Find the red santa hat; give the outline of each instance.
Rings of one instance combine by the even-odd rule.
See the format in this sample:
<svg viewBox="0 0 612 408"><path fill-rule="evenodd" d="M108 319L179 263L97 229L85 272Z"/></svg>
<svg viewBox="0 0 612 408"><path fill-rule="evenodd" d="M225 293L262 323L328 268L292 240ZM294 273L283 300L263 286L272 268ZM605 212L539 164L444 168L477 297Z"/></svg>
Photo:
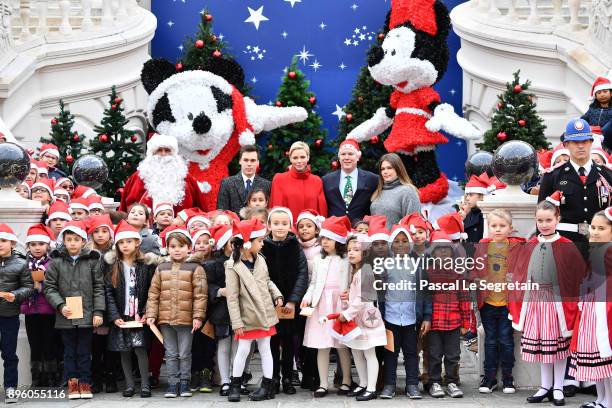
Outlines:
<svg viewBox="0 0 612 408"><path fill-rule="evenodd" d="M362 153L360 149L359 145L356 140L352 139L345 139L345 140L341 142L339 146L338 153L339 155L344 149L348 149L353 151L357 156L357 157L361 157Z"/></svg>
<svg viewBox="0 0 612 408"><path fill-rule="evenodd" d="M325 219L325 217L321 216L316 210L312 209L305 209L298 215L296 223L296 227L300 222L300 221L306 219L312 221L318 229L320 229L322 223Z"/></svg>
<svg viewBox="0 0 612 408"><path fill-rule="evenodd" d="M158 213L162 211L169 210L172 212L172 216L174 216L174 209L172 204L167 202L161 202L154 205L153 215L154 219L158 214Z"/></svg>
<svg viewBox="0 0 612 408"><path fill-rule="evenodd" d="M608 90L612 90L612 83L608 78L602 77L597 77L593 83L590 95L590 100L594 100L596 92L608 89Z"/></svg>
<svg viewBox="0 0 612 408"><path fill-rule="evenodd" d="M467 235L465 232L464 227L463 220L460 214L455 212L456 213L452 213L446 214L438 218L437 223L440 229L444 230L452 240L462 240L467 239Z"/></svg>
<svg viewBox="0 0 612 408"><path fill-rule="evenodd" d="M562 192L558 190L557 190L545 199L547 201L558 207L560 207L560 205L565 203L565 197L564 197Z"/></svg>
<svg viewBox="0 0 612 408"><path fill-rule="evenodd" d="M408 230L404 225L396 224L392 226L392 229L389 238L389 242L393 242L397 236L401 233L404 233L407 237L409 241L409 242L413 242L412 238Z"/></svg>
<svg viewBox="0 0 612 408"><path fill-rule="evenodd" d="M364 216L363 221L367 223L369 228L369 229L376 228L385 228L386 226L387 220L386 216L382 215L368 215Z"/></svg>
<svg viewBox="0 0 612 408"><path fill-rule="evenodd" d="M465 189L466 194L472 193L481 194L485 195L488 194L488 188L490 180L489 179L488 174L484 173L478 176L472 175L466 184Z"/></svg>
<svg viewBox="0 0 612 408"><path fill-rule="evenodd" d="M432 36L437 34L436 14L434 8L435 0L391 0L391 12L389 22L389 28L392 29L405 23L408 22L415 28Z"/></svg>
<svg viewBox="0 0 612 408"><path fill-rule="evenodd" d="M48 164L45 162L40 160L35 162L35 166L30 165L32 166L30 167L35 167L37 170L38 174L47 174L48 176Z"/></svg>
<svg viewBox="0 0 612 408"><path fill-rule="evenodd" d="M172 155L178 155L178 143L175 137L156 133L151 137L147 143L147 156L151 156L155 154L160 148L166 148L172 151Z"/></svg>
<svg viewBox="0 0 612 408"><path fill-rule="evenodd" d="M211 220L207 217L206 217L205 213L198 209L197 210L193 212L187 220L187 228L189 229L193 224L197 222L201 222L204 223L209 228L212 224Z"/></svg>
<svg viewBox="0 0 612 408"><path fill-rule="evenodd" d="M494 176L490 178L490 184L488 188L489 191L494 191L506 189L507 185L501 181L495 176Z"/></svg>
<svg viewBox="0 0 612 408"><path fill-rule="evenodd" d="M67 181L74 187L75 186L73 181L70 178L66 177L62 177L56 180L56 185L60 186L62 184Z"/></svg>
<svg viewBox="0 0 612 408"><path fill-rule="evenodd" d="M257 218L253 218L253 219L241 221L238 223L233 224L233 233L235 237L242 239L244 243L243 246L244 249L250 249L252 245L250 240L257 238L263 237L267 234L267 229L265 225Z"/></svg>
<svg viewBox="0 0 612 408"><path fill-rule="evenodd" d="M212 240L216 250L221 250L232 237L233 235L233 230L232 226L226 225L218 225L210 228L211 237L211 241Z"/></svg>
<svg viewBox="0 0 612 408"><path fill-rule="evenodd" d="M98 228L103 227L107 227L113 240L115 235L113 224L111 218L107 213L102 215L94 216L87 219L86 226L87 224L87 232L90 236Z"/></svg>
<svg viewBox="0 0 612 408"><path fill-rule="evenodd" d="M553 167L555 162L559 156L564 155L570 156L570 153L568 149L563 146L563 143L559 143L553 150L551 156L550 167Z"/></svg>
<svg viewBox="0 0 612 408"><path fill-rule="evenodd" d="M232 211L228 210L224 210L222 211L216 211L215 216L223 214L229 217L231 223L234 224L238 223L240 222L240 218L237 214Z"/></svg>
<svg viewBox="0 0 612 408"><path fill-rule="evenodd" d="M345 322L341 322L338 318L340 315L340 313L334 313L320 318L318 323L324 324L330 320L334 320L333 324L330 328L330 335L334 338L341 342L345 343L350 341L356 338L363 333L358 325L352 320L348 320Z"/></svg>
<svg viewBox="0 0 612 408"><path fill-rule="evenodd" d="M52 230L47 226L43 224L37 224L30 227L27 232L26 244L32 242L43 242L49 244L54 240L54 234Z"/></svg>
<svg viewBox="0 0 612 408"><path fill-rule="evenodd" d="M114 233L114 239L116 243L123 239L135 239L141 241L142 239L139 231L134 227L128 223L124 220L121 220L116 227Z"/></svg>
<svg viewBox="0 0 612 408"><path fill-rule="evenodd" d="M185 223L187 223L187 220L194 215L201 211L199 208L188 208L190 209L185 209L180 211L177 215L177 217L181 219Z"/></svg>
<svg viewBox="0 0 612 408"><path fill-rule="evenodd" d="M92 194L96 194L95 190L89 187L87 187L83 185L80 185L76 186L72 196L72 198L86 198L92 195Z"/></svg>
<svg viewBox="0 0 612 408"><path fill-rule="evenodd" d="M92 195L87 198L88 207L88 211L90 211L94 209L99 209L105 212L105 208L103 204L102 205L102 200L101 196L96 195Z"/></svg>
<svg viewBox="0 0 612 408"><path fill-rule="evenodd" d="M195 249L195 246L199 238L204 235L208 235L209 239L208 241L210 245L213 245L215 241L213 240L215 239L210 238L212 236L210 231L206 228L200 228L193 233L192 236L193 249Z"/></svg>
<svg viewBox="0 0 612 408"><path fill-rule="evenodd" d="M69 202L70 198L70 195L68 191L64 189L60 188L55 188L53 192L53 195L55 199L59 199L66 202ZM68 197L67 201L63 198L60 196L68 196Z"/></svg>
<svg viewBox="0 0 612 408"><path fill-rule="evenodd" d="M400 225L407 226L410 233L415 234L417 228L423 229L427 232L431 232L433 229L432 225L418 212L413 212L400 220L398 224Z"/></svg>
<svg viewBox="0 0 612 408"><path fill-rule="evenodd" d="M612 207L608 207L605 211L605 215L607 219L611 222L612 222Z"/></svg>
<svg viewBox="0 0 612 408"><path fill-rule="evenodd" d="M67 231L73 232L85 240L89 239L88 238L87 229L85 222L81 221L70 221L61 231L58 235L57 241L63 241L63 234Z"/></svg>
<svg viewBox="0 0 612 408"><path fill-rule="evenodd" d="M368 232L369 239L371 242L378 241L382 241L389 242L390 235L390 231L385 227L385 224L374 223L373 225L369 225Z"/></svg>
<svg viewBox="0 0 612 408"><path fill-rule="evenodd" d="M291 211L289 208L278 206L274 206L269 212L267 220L268 224L270 223L271 218L272 214L277 213L283 213L288 215L290 222L290 226L294 225L293 224L293 216Z"/></svg>
<svg viewBox="0 0 612 408"><path fill-rule="evenodd" d="M346 216L339 217L333 216L326 219L322 224L320 234L321 237L325 237L333 240L342 244L346 244L349 232L352 228L349 218Z"/></svg>
<svg viewBox="0 0 612 408"><path fill-rule="evenodd" d="M431 233L430 238L430 242L433 243L452 243L452 240L446 232L442 230L435 230Z"/></svg>
<svg viewBox="0 0 612 408"><path fill-rule="evenodd" d="M19 242L18 241L17 237L12 228L7 225L8 224L1 223L0 226L0 239L3 239L15 242Z"/></svg>
<svg viewBox="0 0 612 408"><path fill-rule="evenodd" d="M591 149L591 154L596 154L600 156L604 162L604 165L608 165L610 161L609 156L606 152L602 147L600 143L594 143Z"/></svg>
<svg viewBox="0 0 612 408"><path fill-rule="evenodd" d="M64 202L57 199L50 207L48 212L48 216L46 222L47 226L50 220L57 219L62 219L68 221L72 220L70 213L69 205Z"/></svg>
<svg viewBox="0 0 612 408"><path fill-rule="evenodd" d="M160 236L162 243L162 245L165 249L167 246L168 240L173 234L177 234L182 235L188 239L191 245L192 240L191 236L188 231L184 228L176 225L171 225L163 230Z"/></svg>
<svg viewBox="0 0 612 408"><path fill-rule="evenodd" d="M60 158L60 153L58 147L53 144L49 143L47 144L42 144L41 148L40 149L40 157L44 156L46 154L52 155L58 159Z"/></svg>
<svg viewBox="0 0 612 408"><path fill-rule="evenodd" d="M55 188L55 183L53 179L41 179L32 185L32 189L38 188L42 188L48 191L51 197L53 198L53 192Z"/></svg>
<svg viewBox="0 0 612 408"><path fill-rule="evenodd" d="M21 183L20 184L21 187L25 187L28 191L28 195L29 194L31 193L31 189L33 184L31 181L27 180L26 180Z"/></svg>
<svg viewBox="0 0 612 408"><path fill-rule="evenodd" d="M72 213L75 209L81 209L86 211L89 212L89 204L88 199L81 197L79 198L73 198L70 203L69 207Z"/></svg>
<svg viewBox="0 0 612 408"><path fill-rule="evenodd" d="M33 159L30 159L30 168L32 169L36 169L38 173L38 161Z"/></svg>

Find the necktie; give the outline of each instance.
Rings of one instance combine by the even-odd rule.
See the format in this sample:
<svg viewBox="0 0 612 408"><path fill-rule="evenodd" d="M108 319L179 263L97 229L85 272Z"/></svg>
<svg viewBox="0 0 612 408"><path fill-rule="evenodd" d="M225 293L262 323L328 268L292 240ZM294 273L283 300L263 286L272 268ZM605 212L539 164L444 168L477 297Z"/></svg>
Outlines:
<svg viewBox="0 0 612 408"><path fill-rule="evenodd" d="M246 180L246 185L245 189L247 194L248 195L252 187L252 181L249 179Z"/></svg>
<svg viewBox="0 0 612 408"><path fill-rule="evenodd" d="M584 167L579 167L578 172L581 180L584 185L586 182L586 171Z"/></svg>
<svg viewBox="0 0 612 408"><path fill-rule="evenodd" d="M343 198L347 206L349 205L353 197L353 189L351 181L351 176L346 176L346 182L343 195Z"/></svg>

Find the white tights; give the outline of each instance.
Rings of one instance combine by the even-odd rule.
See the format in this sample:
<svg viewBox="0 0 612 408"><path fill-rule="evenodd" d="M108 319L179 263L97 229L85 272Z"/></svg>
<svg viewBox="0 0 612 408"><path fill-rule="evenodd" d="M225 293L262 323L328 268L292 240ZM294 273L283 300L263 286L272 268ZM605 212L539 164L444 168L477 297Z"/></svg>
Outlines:
<svg viewBox="0 0 612 408"><path fill-rule="evenodd" d="M273 375L273 360L270 345L270 336L261 338L255 340L257 343L262 365L263 376L266 378L271 379ZM253 340L239 339L237 350L233 364L232 376L237 377L242 376L248 356L251 352L251 347Z"/></svg>
<svg viewBox="0 0 612 408"><path fill-rule="evenodd" d="M353 349L351 350L359 378L359 386L365 388L370 392L376 392L376 384L378 376L379 364L376 355L375 348L371 348L364 350L359 350Z"/></svg>
<svg viewBox="0 0 612 408"><path fill-rule="evenodd" d="M320 387L328 390L329 360L330 348L318 349L317 358L317 363L320 380ZM342 383L349 385L351 384L351 365L350 354L348 348L337 348L338 353L343 376Z"/></svg>
<svg viewBox="0 0 612 408"><path fill-rule="evenodd" d="M552 362L554 363L541 363L541 388L535 395L538 396L544 395L547 391L544 390L554 389L553 394L553 398L557 399L561 399L564 397L562 389L563 390L567 359L563 359Z"/></svg>

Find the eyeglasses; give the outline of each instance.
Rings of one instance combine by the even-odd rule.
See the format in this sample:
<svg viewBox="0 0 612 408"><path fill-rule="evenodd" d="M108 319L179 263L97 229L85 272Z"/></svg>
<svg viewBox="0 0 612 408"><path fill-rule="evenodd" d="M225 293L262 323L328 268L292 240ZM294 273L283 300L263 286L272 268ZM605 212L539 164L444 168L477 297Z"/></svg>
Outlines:
<svg viewBox="0 0 612 408"><path fill-rule="evenodd" d="M48 192L48 190L42 187L36 187L31 190L31 192L32 194L42 192Z"/></svg>

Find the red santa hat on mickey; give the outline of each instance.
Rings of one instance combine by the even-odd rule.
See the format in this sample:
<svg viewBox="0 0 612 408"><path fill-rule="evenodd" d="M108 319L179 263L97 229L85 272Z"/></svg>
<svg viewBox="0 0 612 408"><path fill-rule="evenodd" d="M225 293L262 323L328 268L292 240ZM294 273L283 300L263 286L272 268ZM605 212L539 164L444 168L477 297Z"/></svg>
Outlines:
<svg viewBox="0 0 612 408"><path fill-rule="evenodd" d="M54 240L54 234L52 230L47 226L43 224L35 224L28 229L25 243L36 242L43 242L49 244Z"/></svg>
<svg viewBox="0 0 612 408"><path fill-rule="evenodd" d="M244 220L233 224L233 231L234 237L238 238L243 240L243 248L249 250L252 245L250 241L253 239L263 237L267 234L267 228L258 218L254 218L249 220Z"/></svg>
<svg viewBox="0 0 612 408"><path fill-rule="evenodd" d="M562 192L558 190L557 190L545 199L547 201L558 207L563 204L565 203L565 197L564 197Z"/></svg>
<svg viewBox="0 0 612 408"><path fill-rule="evenodd" d="M472 193L481 194L485 195L488 194L488 189L490 180L486 172L478 176L472 175L466 184L465 189L465 193L468 194Z"/></svg>
<svg viewBox="0 0 612 408"><path fill-rule="evenodd" d="M460 214L455 212L456 213L452 213L446 214L438 218L437 223L440 229L446 232L452 240L462 240L467 239L467 235L465 232L464 227L463 220Z"/></svg>
<svg viewBox="0 0 612 408"><path fill-rule="evenodd" d="M269 213L267 219L268 224L270 223L271 217L274 213L283 213L288 215L290 223L291 224L288 225L293 226L293 215L290 209L286 207L276 206L269 211Z"/></svg>
<svg viewBox="0 0 612 408"><path fill-rule="evenodd" d="M17 236L16 235L11 227L10 227L6 224L2 223L1 225L0 223L0 239L4 239L9 241L18 242Z"/></svg>
<svg viewBox="0 0 612 408"><path fill-rule="evenodd" d="M40 149L40 157L44 156L46 154L52 155L58 159L60 158L60 153L58 147L53 144L49 143L47 144L42 144L41 148Z"/></svg>
<svg viewBox="0 0 612 408"><path fill-rule="evenodd" d="M209 245L213 245L215 241L210 237L212 236L210 231L206 228L201 228L193 232L192 237L193 248L195 251L196 242L197 244L198 239L204 235L208 235L209 239L208 240Z"/></svg>
<svg viewBox="0 0 612 408"><path fill-rule="evenodd" d="M102 215L94 216L87 219L86 226L87 224L87 232L90 236L94 233L97 228L105 227L109 230L112 240L114 240L115 233L112 221L108 214L104 214Z"/></svg>
<svg viewBox="0 0 612 408"><path fill-rule="evenodd" d="M139 231L134 227L128 223L124 220L121 220L116 227L114 233L114 239L116 243L123 239L135 239L141 242L142 238Z"/></svg>
<svg viewBox="0 0 612 408"><path fill-rule="evenodd" d="M405 23L410 22L414 28L433 36L437 34L437 30L436 17L434 7L435 0L391 0L391 12L389 20L389 28L392 29Z"/></svg>
<svg viewBox="0 0 612 408"><path fill-rule="evenodd" d="M352 228L349 218L346 216L339 217L333 216L328 218L323 222L321 227L320 236L333 240L342 244L346 244L347 238L348 240L348 235Z"/></svg>
<svg viewBox="0 0 612 408"><path fill-rule="evenodd" d="M221 250L226 244L233 236L233 230L232 226L228 225L222 225L224 224L215 226L210 229L211 236L211 240L212 240L216 250Z"/></svg>
<svg viewBox="0 0 612 408"><path fill-rule="evenodd" d="M55 183L53 179L41 179L32 185L32 189L38 188L42 188L48 191L52 199L54 197L53 193L55 189Z"/></svg>
<svg viewBox="0 0 612 408"><path fill-rule="evenodd" d="M322 224L325 219L325 217L321 216L316 210L312 209L304 209L298 216L296 222L296 226L303 220L309 220L314 223L317 229L320 229Z"/></svg>
<svg viewBox="0 0 612 408"><path fill-rule="evenodd" d="M360 149L359 145L356 140L350 139L345 139L345 140L341 142L339 146L338 153L339 155L343 150L347 149L352 151L356 154L358 158L361 157L362 153Z"/></svg>
<svg viewBox="0 0 612 408"><path fill-rule="evenodd" d="M154 204L153 217L155 218L158 214L158 213L162 211L169 210L172 212L172 216L174 217L174 209L172 204L167 202L162 202Z"/></svg>
<svg viewBox="0 0 612 408"><path fill-rule="evenodd" d="M82 238L82 239L87 241L88 237L86 224L82 221L70 221L61 231L58 235L57 240L59 242L63 241L63 234L67 231L74 233Z"/></svg>
<svg viewBox="0 0 612 408"><path fill-rule="evenodd" d="M609 89L607 90L612 90L612 83L609 78L603 77L597 77L593 83L590 95L590 100L594 100L595 98L595 94L599 91Z"/></svg>
<svg viewBox="0 0 612 408"><path fill-rule="evenodd" d="M178 234L183 236L189 240L190 244L192 243L192 238L188 231L184 228L180 226L175 225L171 225L164 229L161 234L160 237L162 243L162 247L165 248L167 247L168 239L174 234Z"/></svg>
<svg viewBox="0 0 612 408"><path fill-rule="evenodd" d="M50 207L48 212L48 216L46 222L47 226L51 220L56 219L62 219L68 221L72 220L70 213L69 205L64 202L57 199Z"/></svg>
<svg viewBox="0 0 612 408"><path fill-rule="evenodd" d="M362 334L361 328L352 320L348 320L345 322L341 322L338 318L340 315L340 313L334 313L320 318L319 321L320 324L326 324L330 320L334 320L334 322L329 328L331 336L339 341L343 343L349 342L357 337Z"/></svg>

